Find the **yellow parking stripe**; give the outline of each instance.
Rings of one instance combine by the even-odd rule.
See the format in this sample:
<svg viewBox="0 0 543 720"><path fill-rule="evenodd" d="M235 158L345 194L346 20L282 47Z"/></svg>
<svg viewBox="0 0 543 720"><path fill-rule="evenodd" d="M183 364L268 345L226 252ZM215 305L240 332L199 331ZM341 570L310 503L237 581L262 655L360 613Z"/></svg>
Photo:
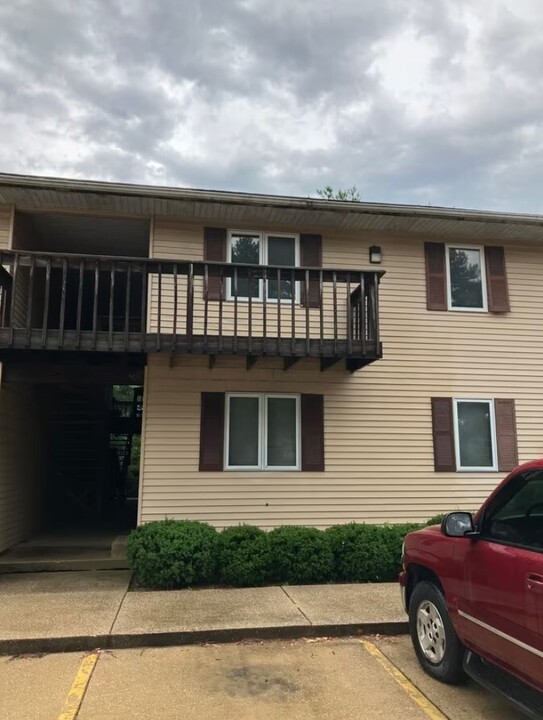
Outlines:
<svg viewBox="0 0 543 720"><path fill-rule="evenodd" d="M57 720L75 720L81 706L88 684L90 680L99 656L97 651L86 656L82 661L67 697L62 711Z"/></svg>
<svg viewBox="0 0 543 720"><path fill-rule="evenodd" d="M361 641L368 653L372 655L379 663L396 681L411 698L423 711L432 720L448 720L446 716L424 695L420 692L400 670L372 643L366 640Z"/></svg>

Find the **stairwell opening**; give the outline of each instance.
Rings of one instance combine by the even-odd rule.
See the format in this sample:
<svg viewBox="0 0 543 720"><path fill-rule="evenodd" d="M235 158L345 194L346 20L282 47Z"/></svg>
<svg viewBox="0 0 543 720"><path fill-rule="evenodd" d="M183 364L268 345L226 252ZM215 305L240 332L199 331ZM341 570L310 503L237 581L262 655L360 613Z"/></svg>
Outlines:
<svg viewBox="0 0 543 720"><path fill-rule="evenodd" d="M135 517L137 513L137 506L139 487L141 440L141 432L143 405L143 387L131 385L114 385L112 389L111 414L109 436L109 448L112 478L113 497L117 502L127 504L130 515ZM133 525L137 524L134 519Z"/></svg>
<svg viewBox="0 0 543 720"><path fill-rule="evenodd" d="M143 395L142 384L108 384L98 376L91 380L88 369L81 365L81 380L74 379L13 386L27 389L34 399L31 414L27 418L27 448L35 473L30 493L21 498L21 525L12 542L0 547L0 572L48 570L126 568L125 540L128 533L137 523ZM14 471L27 474L31 471L23 463L25 453L18 453L13 464ZM143 380L143 373L132 373L133 381Z"/></svg>
<svg viewBox="0 0 543 720"><path fill-rule="evenodd" d="M127 531L137 523L137 504L139 481L139 451L141 443L141 431L143 388L137 385L70 385L49 386L41 391L46 398L44 408L47 415L47 488L48 506L44 527L98 528Z"/></svg>

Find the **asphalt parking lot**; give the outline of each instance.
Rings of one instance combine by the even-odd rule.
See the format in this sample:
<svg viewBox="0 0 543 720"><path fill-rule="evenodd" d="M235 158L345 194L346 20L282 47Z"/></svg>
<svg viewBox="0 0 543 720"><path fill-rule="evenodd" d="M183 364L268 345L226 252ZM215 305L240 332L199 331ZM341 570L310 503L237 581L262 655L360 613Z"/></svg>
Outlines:
<svg viewBox="0 0 543 720"><path fill-rule="evenodd" d="M470 718L494 720L520 720L521 716L503 701L473 684L454 688L436 683L419 670L407 637L387 638L381 637L259 642L104 652L84 655L80 653L48 655L37 657L0 658L0 717L4 720L97 720L182 719L235 720L252 719L273 720L288 717L294 720L341 718L401 718L405 720L458 720Z"/></svg>

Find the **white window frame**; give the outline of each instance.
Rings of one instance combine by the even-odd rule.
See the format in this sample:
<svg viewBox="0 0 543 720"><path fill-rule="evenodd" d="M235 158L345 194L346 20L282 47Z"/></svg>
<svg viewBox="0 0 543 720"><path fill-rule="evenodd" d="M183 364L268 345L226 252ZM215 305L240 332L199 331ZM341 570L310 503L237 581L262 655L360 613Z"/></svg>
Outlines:
<svg viewBox="0 0 543 720"><path fill-rule="evenodd" d="M301 470L301 395L293 393L284 394L276 393L227 393L225 400L224 457L224 469L234 471L297 471ZM253 466L228 465L230 421L230 401L232 397L258 398L259 429L258 444L258 464ZM296 464L292 466L268 466L268 429L267 416L268 402L269 398L276 399L296 399Z"/></svg>
<svg viewBox="0 0 543 720"><path fill-rule="evenodd" d="M446 258L447 303L449 311L460 312L488 312L486 268L485 248L483 246L467 244L452 243L445 246ZM457 307L452 304L451 282L450 261L449 249L466 250L476 250L480 252L481 264L482 300L482 307Z"/></svg>
<svg viewBox="0 0 543 720"><path fill-rule="evenodd" d="M228 230L227 237L227 259L228 263L232 263L232 248L234 236L244 235L258 237L259 241L259 265L268 265L268 238L283 237L295 240L295 268L300 266L300 235L296 233L274 232L265 233L260 231L238 230ZM227 278L226 300L231 301L236 300L232 291L232 278ZM252 297L250 302L263 302L263 281L259 279L259 293L257 297ZM270 298L266 295L266 302L273 303L292 303L291 299ZM295 303L300 303L300 284L297 280L295 283ZM249 302L249 297L238 297L237 302ZM268 280L273 280L276 278L268 278Z"/></svg>
<svg viewBox="0 0 543 720"><path fill-rule="evenodd" d="M453 398L453 412L454 434L456 465L457 471L462 472L498 472L497 449L497 443L494 400L486 398L464 398ZM490 428L492 449L492 466L486 467L467 467L461 465L458 416L458 404L463 402L484 404L488 405L489 409Z"/></svg>

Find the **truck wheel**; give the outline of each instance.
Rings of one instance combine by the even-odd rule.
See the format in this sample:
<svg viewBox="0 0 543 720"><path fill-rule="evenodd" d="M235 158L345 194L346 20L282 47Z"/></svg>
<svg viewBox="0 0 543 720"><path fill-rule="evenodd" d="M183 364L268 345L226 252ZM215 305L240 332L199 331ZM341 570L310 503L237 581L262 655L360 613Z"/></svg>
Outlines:
<svg viewBox="0 0 543 720"><path fill-rule="evenodd" d="M462 665L465 650L458 637L450 619L443 594L439 588L431 582L422 581L415 586L411 597L409 607L409 625L412 642L420 664L429 675L445 683L457 684L465 680L465 675Z"/></svg>

